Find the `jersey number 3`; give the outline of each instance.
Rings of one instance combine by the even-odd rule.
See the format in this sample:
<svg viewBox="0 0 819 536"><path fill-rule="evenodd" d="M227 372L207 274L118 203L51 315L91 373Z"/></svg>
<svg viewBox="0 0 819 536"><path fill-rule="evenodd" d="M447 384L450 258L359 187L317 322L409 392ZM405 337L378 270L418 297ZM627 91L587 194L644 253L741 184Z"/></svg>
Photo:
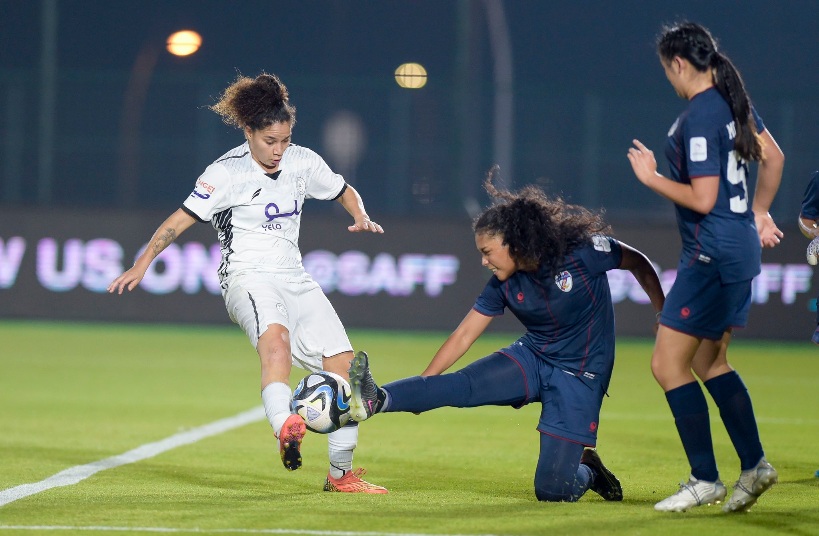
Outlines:
<svg viewBox="0 0 819 536"><path fill-rule="evenodd" d="M735 213L746 213L748 209L748 191L747 187L748 165L744 159L738 157L733 149L728 155L727 176L729 183L735 186L739 186L743 189L741 193L730 198L730 210Z"/></svg>

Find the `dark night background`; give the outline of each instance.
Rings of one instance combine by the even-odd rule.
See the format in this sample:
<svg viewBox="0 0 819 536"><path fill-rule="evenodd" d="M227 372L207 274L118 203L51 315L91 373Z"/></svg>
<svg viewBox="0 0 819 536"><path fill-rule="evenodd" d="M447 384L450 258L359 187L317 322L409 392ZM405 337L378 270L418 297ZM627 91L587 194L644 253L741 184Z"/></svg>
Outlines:
<svg viewBox="0 0 819 536"><path fill-rule="evenodd" d="M597 0L581 2L462 0L312 1L308 2L184 0L167 1L73 0L0 0L0 205L28 205L176 209L204 167L243 139L206 108L239 73L253 77L261 71L277 73L287 85L298 111L294 141L314 149L361 191L372 215L460 217L484 202L479 183L492 163L501 163L503 177L514 186L536 182L579 203L606 208L612 218L672 219L672 207L636 182L624 154L637 136L660 154L666 131L684 105L669 87L654 53L654 39L662 24L688 17L709 27L742 73L752 99L788 158L782 188L772 212L779 218L793 219L811 171L819 166L819 96L819 41L815 28L819 7L815 0L646 2ZM190 57L175 57L163 50L166 37L179 29L194 29L204 37L201 49ZM430 75L425 89L400 90L392 76L397 65L411 61L423 64ZM361 143L350 148L350 124L364 130ZM339 119L341 127L328 136L324 129ZM333 210L320 204L312 210Z"/></svg>

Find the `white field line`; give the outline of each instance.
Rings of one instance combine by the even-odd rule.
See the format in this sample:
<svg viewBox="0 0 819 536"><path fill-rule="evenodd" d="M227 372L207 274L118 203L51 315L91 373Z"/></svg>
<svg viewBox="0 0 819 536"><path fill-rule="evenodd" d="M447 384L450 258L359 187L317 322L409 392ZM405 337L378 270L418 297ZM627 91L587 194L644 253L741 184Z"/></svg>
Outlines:
<svg viewBox="0 0 819 536"><path fill-rule="evenodd" d="M250 529L232 528L216 529L188 528L153 527L128 527L106 526L48 526L0 525L0 530L64 531L131 532L164 533L228 534L263 534L325 536L494 536L489 534L479 535L435 534L378 532L332 531L293 529Z"/></svg>
<svg viewBox="0 0 819 536"><path fill-rule="evenodd" d="M87 464L71 467L39 482L20 485L0 491L0 507L17 500L57 487L73 485L91 476L100 471L117 467L150 458L172 449L197 442L205 438L223 433L228 431L266 418L262 405L228 418L223 419L179 433L156 442L143 445L124 453Z"/></svg>

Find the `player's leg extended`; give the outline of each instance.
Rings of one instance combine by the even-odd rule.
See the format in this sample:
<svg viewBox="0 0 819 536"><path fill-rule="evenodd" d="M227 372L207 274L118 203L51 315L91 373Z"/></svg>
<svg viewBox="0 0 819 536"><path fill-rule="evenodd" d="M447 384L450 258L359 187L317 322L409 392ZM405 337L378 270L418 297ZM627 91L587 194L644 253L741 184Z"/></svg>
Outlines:
<svg viewBox="0 0 819 536"><path fill-rule="evenodd" d="M279 441L280 454L284 465L288 470L298 469L301 465L300 445L307 428L300 416L291 413L292 392L289 385L289 378L292 365L288 330L280 324L271 324L260 337L257 344L257 352L260 358L261 370L262 398L266 415Z"/></svg>
<svg viewBox="0 0 819 536"><path fill-rule="evenodd" d="M460 407L474 407L488 405L521 405L527 402L527 389L526 380L523 370L517 361L501 353L495 353L476 361L456 372L435 376L424 377L418 376L395 381L383 386L388 402L385 411L422 412L445 406Z"/></svg>
<svg viewBox="0 0 819 536"><path fill-rule="evenodd" d="M358 439L358 422L351 420L344 426L328 435L328 453L330 466L323 491L335 492L384 494L389 492L386 488L365 481L361 477L364 473L364 469L353 470L353 455ZM331 357L325 357L323 361L324 369L348 379L348 367L353 356L353 352L343 352Z"/></svg>

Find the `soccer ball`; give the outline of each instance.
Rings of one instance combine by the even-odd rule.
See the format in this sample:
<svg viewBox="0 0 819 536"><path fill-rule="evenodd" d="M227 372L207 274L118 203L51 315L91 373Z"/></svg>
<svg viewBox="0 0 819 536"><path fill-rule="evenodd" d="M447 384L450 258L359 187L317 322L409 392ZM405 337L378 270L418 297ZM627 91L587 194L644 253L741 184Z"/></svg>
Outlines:
<svg viewBox="0 0 819 536"><path fill-rule="evenodd" d="M300 380L293 393L292 410L304 419L307 428L317 433L326 434L334 431L345 425L350 420L350 409L351 389L349 384L342 376L326 371L321 371L312 373Z"/></svg>

